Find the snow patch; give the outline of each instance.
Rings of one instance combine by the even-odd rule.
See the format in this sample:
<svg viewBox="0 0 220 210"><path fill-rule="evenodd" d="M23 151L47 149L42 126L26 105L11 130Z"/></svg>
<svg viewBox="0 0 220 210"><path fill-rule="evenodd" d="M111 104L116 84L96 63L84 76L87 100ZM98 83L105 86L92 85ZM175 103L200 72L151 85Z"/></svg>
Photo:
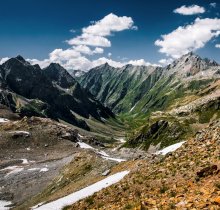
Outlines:
<svg viewBox="0 0 220 210"><path fill-rule="evenodd" d="M94 151L95 153L101 155L102 158L105 159L114 161L119 162L127 161L125 159L121 159L109 157L109 156L106 152L102 151L98 151L100 150L94 148L87 144L82 142L76 142L79 144L80 148L89 149L95 150Z"/></svg>
<svg viewBox="0 0 220 210"><path fill-rule="evenodd" d="M125 138L115 138L116 140L122 142L120 143L125 143L126 142Z"/></svg>
<svg viewBox="0 0 220 210"><path fill-rule="evenodd" d="M9 210L10 208L6 206L13 204L9 201L0 200L0 210Z"/></svg>
<svg viewBox="0 0 220 210"><path fill-rule="evenodd" d="M105 122L107 121L105 118L101 117L101 120Z"/></svg>
<svg viewBox="0 0 220 210"><path fill-rule="evenodd" d="M117 162L123 162L127 160L125 159L113 158L104 156L101 157L108 160L116 161Z"/></svg>
<svg viewBox="0 0 220 210"><path fill-rule="evenodd" d="M11 171L6 174L6 176L8 176L12 174L18 173L24 170L24 168L20 166L15 166L17 165L13 166L10 166L0 170L1 171L6 171L4 170L8 171L6 170Z"/></svg>
<svg viewBox="0 0 220 210"><path fill-rule="evenodd" d="M100 152L96 152L99 154L106 157L110 157L109 156L107 153L103 151L98 151Z"/></svg>
<svg viewBox="0 0 220 210"><path fill-rule="evenodd" d="M76 142L79 144L80 148L89 149L94 149L94 148L87 144L83 142Z"/></svg>
<svg viewBox="0 0 220 210"><path fill-rule="evenodd" d="M81 138L83 138L83 136L79 134L77 135Z"/></svg>
<svg viewBox="0 0 220 210"><path fill-rule="evenodd" d="M9 121L8 119L4 118L0 118L0 123L5 123Z"/></svg>
<svg viewBox="0 0 220 210"><path fill-rule="evenodd" d="M24 131L12 131L8 133L19 134L23 134L30 135L30 132Z"/></svg>
<svg viewBox="0 0 220 210"><path fill-rule="evenodd" d="M20 136L23 137L29 137L30 136L30 132L24 131L13 131L9 132L9 134L13 134L12 135L20 137Z"/></svg>
<svg viewBox="0 0 220 210"><path fill-rule="evenodd" d="M110 186L110 185L114 184L118 182L126 176L129 172L130 171L123 171L118 173L117 173L106 178L87 187L80 190L69 195L54 201L41 206L36 208L32 207L32 209L42 210L46 210L50 209L55 210L60 210L64 207L72 204L78 201L94 194L94 193L99 191Z"/></svg>
<svg viewBox="0 0 220 210"><path fill-rule="evenodd" d="M182 146L185 142L186 141L182 141L182 142L177 143L170 146L166 147L163 149L156 152L155 154L160 155L158 154L165 155L170 152L172 152L176 150Z"/></svg>
<svg viewBox="0 0 220 210"><path fill-rule="evenodd" d="M22 164L28 164L29 163L27 159L20 159L23 161Z"/></svg>
<svg viewBox="0 0 220 210"><path fill-rule="evenodd" d="M132 112L136 105L136 103L130 110L129 112Z"/></svg>
<svg viewBox="0 0 220 210"><path fill-rule="evenodd" d="M40 170L40 168L32 168L28 169L28 171L33 171Z"/></svg>
<svg viewBox="0 0 220 210"><path fill-rule="evenodd" d="M39 170L41 171L39 172L46 172L50 170L47 168L43 168Z"/></svg>
<svg viewBox="0 0 220 210"><path fill-rule="evenodd" d="M31 209L35 209L43 205L45 203L43 202L40 203L32 207Z"/></svg>

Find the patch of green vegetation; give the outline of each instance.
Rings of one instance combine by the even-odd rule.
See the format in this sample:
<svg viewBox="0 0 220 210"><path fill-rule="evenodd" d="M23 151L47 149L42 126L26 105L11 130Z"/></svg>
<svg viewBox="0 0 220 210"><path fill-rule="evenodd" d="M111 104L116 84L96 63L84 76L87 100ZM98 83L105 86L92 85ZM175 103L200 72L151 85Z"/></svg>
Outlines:
<svg viewBox="0 0 220 210"><path fill-rule="evenodd" d="M127 147L135 147L140 146L147 151L151 144L155 146L160 144L160 148L162 148L170 145L180 141L187 138L188 136L192 135L193 131L192 131L190 122L187 117L186 120L182 121L175 117L170 115L166 115L162 116L159 116L154 118L150 120L143 126L138 130L136 130L136 132L131 133L131 131L127 142L126 142L124 146Z"/></svg>
<svg viewBox="0 0 220 210"><path fill-rule="evenodd" d="M91 197L87 197L85 200L85 201L88 205L92 205L94 202L94 196L89 196Z"/></svg>
<svg viewBox="0 0 220 210"><path fill-rule="evenodd" d="M202 80L197 80L189 81L191 82L187 85L186 90L193 90L191 91L202 89L200 88L205 88L206 86L212 82L213 82L213 79L204 79Z"/></svg>
<svg viewBox="0 0 220 210"><path fill-rule="evenodd" d="M125 205L124 210L131 209L133 208L133 205L132 205L128 203L128 204Z"/></svg>
<svg viewBox="0 0 220 210"><path fill-rule="evenodd" d="M32 117L30 116L46 117L50 116L50 111L49 113L50 108L48 104L36 99L32 99L34 100L30 100L27 104L23 105L19 105L21 106L17 108L17 112L20 113L21 116L27 116Z"/></svg>
<svg viewBox="0 0 220 210"><path fill-rule="evenodd" d="M215 100L217 101L212 101L202 107L201 107L196 110L197 115L198 113L199 118L199 122L202 123L209 123L211 119L215 118L216 119L220 118L220 100Z"/></svg>
<svg viewBox="0 0 220 210"><path fill-rule="evenodd" d="M220 189L220 182L216 182L215 185L215 186L219 191Z"/></svg>
<svg viewBox="0 0 220 210"><path fill-rule="evenodd" d="M168 187L163 185L163 186L160 187L160 193L162 194L166 192L169 188Z"/></svg>

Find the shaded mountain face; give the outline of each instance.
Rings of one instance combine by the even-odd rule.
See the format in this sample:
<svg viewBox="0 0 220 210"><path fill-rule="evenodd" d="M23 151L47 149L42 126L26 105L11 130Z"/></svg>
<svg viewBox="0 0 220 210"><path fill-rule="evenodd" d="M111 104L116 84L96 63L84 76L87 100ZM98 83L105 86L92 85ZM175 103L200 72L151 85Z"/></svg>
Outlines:
<svg viewBox="0 0 220 210"><path fill-rule="evenodd" d="M55 81L60 87L64 88L68 88L76 84L76 82L75 80L63 67L56 63L51 63L49 66L43 69L43 73L53 81Z"/></svg>
<svg viewBox="0 0 220 210"><path fill-rule="evenodd" d="M101 105L100 103L93 99L91 95L86 93L67 71L58 64L52 64L43 70L42 71L38 65L32 65L24 60L20 55L18 57L10 59L1 66L0 71L1 69L0 80L1 86L3 86L1 95L2 101L6 105L14 107L13 111L18 111L23 115L27 115L29 116L34 115L48 117L55 119L61 119L68 122L83 128L90 129L84 121L76 118L75 113L85 118L89 118L90 116L100 121L102 117L107 118L113 115L110 110ZM12 102L7 99L11 98Z"/></svg>
<svg viewBox="0 0 220 210"><path fill-rule="evenodd" d="M198 88L208 84L220 76L220 67L216 62L208 59L203 59L192 53L188 53L175 61L171 64L163 68L159 67L145 66L137 66L127 65L121 68L116 68L112 67L107 64L102 65L91 70L80 78L80 84L91 92L96 98L109 107L116 113L148 113L154 110L163 109L167 107L174 99L179 97L187 91L198 89Z"/></svg>
<svg viewBox="0 0 220 210"><path fill-rule="evenodd" d="M80 79L80 84L85 88L86 88L99 100L114 111L115 113L126 112L130 110L142 97L144 93L150 89L156 82L160 77L162 72L162 68L158 67L154 67L138 66L127 65L121 68L116 68L109 66L106 62L106 64L100 66L92 69L87 73L83 75Z"/></svg>

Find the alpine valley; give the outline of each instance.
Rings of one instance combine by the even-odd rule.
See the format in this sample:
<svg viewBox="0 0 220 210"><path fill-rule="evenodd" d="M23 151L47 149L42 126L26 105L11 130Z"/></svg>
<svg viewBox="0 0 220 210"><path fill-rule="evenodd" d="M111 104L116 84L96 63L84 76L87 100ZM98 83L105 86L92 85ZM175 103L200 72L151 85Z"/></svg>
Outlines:
<svg viewBox="0 0 220 210"><path fill-rule="evenodd" d="M44 69L30 63L21 56L9 59L0 66L0 209L13 209L18 210L35 209L40 210L77 209L134 209L138 210L153 209L220 209L220 203L220 92L220 65L213 60L207 59L190 52L177 59L165 67L127 64L119 68L113 67L107 63L100 65L85 72L78 70L67 70L58 63L52 63Z"/></svg>

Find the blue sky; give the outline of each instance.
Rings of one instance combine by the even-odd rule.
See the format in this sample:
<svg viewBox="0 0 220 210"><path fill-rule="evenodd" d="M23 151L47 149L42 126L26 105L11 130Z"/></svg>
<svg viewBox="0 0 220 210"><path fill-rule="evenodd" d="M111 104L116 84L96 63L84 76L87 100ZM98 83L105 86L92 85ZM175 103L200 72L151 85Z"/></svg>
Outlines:
<svg viewBox="0 0 220 210"><path fill-rule="evenodd" d="M135 64L142 63L160 64L161 59L172 60L191 49L203 57L213 58L220 63L220 48L215 47L220 43L219 33L220 27L214 27L220 23L220 1L196 1L156 0L152 1L136 0L59 0L8 0L1 2L0 23L1 28L0 39L0 58L8 57L12 57L20 54L34 63L39 63L43 66L51 62L59 62L67 68L81 68L85 70L108 60L116 61L115 66L131 61ZM114 19L116 21L126 21L116 30L113 28L107 30L106 34L103 36L95 32L95 36L102 37L110 41L111 46L88 45L84 42L83 46L89 48L91 52L84 53L80 47L80 50L75 46L83 45L79 43L69 44L65 40L70 40L83 35L82 28L97 24L97 22L91 22L102 20L107 17L100 27L104 28L103 24ZM197 38L201 40L193 46L195 40L191 40L191 43L185 43L184 39L177 37L182 33L170 34L180 26L185 27L190 26L182 34L186 33L186 38L191 32L186 31L192 26L192 30L200 29L205 23L209 28L204 33L204 26L201 30L205 35ZM184 45L189 45L187 49L181 46L174 53L172 43L177 41ZM197 5L193 14L183 14L192 5ZM181 6L186 5L186 10L182 9L179 13L173 11ZM165 41L160 35L172 35ZM156 40L163 41L158 44L155 43ZM63 50L54 52L55 48ZM48 55L53 52L53 57ZM107 16L112 13L115 16ZM214 34L208 34L214 30ZM123 19L124 15L127 19ZM197 17L197 24L195 21Z"/></svg>

